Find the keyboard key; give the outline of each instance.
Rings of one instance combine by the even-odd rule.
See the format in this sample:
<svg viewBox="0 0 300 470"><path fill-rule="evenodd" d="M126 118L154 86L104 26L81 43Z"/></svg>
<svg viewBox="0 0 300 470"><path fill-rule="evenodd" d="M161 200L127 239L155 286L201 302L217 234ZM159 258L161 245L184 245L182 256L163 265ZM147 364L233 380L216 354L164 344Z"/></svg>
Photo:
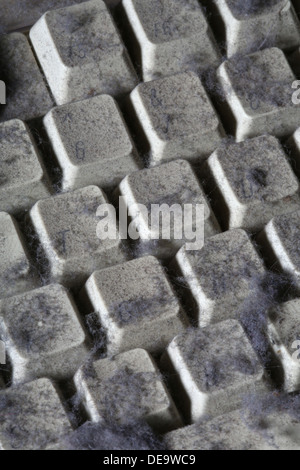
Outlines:
<svg viewBox="0 0 300 470"><path fill-rule="evenodd" d="M63 194L37 202L30 212L30 218L38 238L49 264L50 280L64 283L68 286L74 286L84 282L93 271L124 261L125 257L121 249L121 244L116 226L115 215L107 204L107 200L103 192L97 186L90 186L70 193ZM104 219L105 223L112 229L115 239L102 240L98 238L97 231L100 218L96 215L98 206L106 204L108 213Z"/></svg>
<svg viewBox="0 0 300 470"><path fill-rule="evenodd" d="M10 215L4 212L0 212L0 298L2 298L26 291L37 287L37 280L31 265L26 248L24 243L23 238L15 221Z"/></svg>
<svg viewBox="0 0 300 470"><path fill-rule="evenodd" d="M294 450L299 450L300 446L300 428L298 422L286 413L261 417L259 423L251 416L246 418L243 410L237 410L230 413L220 416L208 421L204 421L167 433L164 437L164 442L169 450L177 450L181 451L192 450Z"/></svg>
<svg viewBox="0 0 300 470"><path fill-rule="evenodd" d="M215 111L198 76L192 72L188 72L138 85L130 96L130 101L144 132L150 148L150 164L153 165L180 158L192 160L203 159L209 155L219 144L224 135L223 128Z"/></svg>
<svg viewBox="0 0 300 470"><path fill-rule="evenodd" d="M133 89L137 83L137 77L126 50L118 33L108 10L104 2L100 0L93 0L76 5L47 12L32 28L30 32L30 38L53 95L58 105L104 93L119 96L127 93Z"/></svg>
<svg viewBox="0 0 300 470"><path fill-rule="evenodd" d="M274 218L268 223L259 235L257 239L258 243L262 246L263 252L267 259L268 264L274 269L279 269L292 277L296 287L300 290L300 255L298 243L300 234L300 211L281 215Z"/></svg>
<svg viewBox="0 0 300 470"><path fill-rule="evenodd" d="M47 376L61 381L67 377L72 377L84 360L88 350L85 334L81 326L79 315L74 302L64 288L56 283L36 290L0 301L0 336L5 342L11 361L13 369L13 383L19 383Z"/></svg>
<svg viewBox="0 0 300 470"><path fill-rule="evenodd" d="M84 290L94 311L98 313L101 324L105 327L107 335L107 350L110 355L131 349L141 347L151 352L161 352L177 334L183 331L188 322L166 276L163 268L157 259L151 256L141 258L130 261L121 265L94 272L87 282Z"/></svg>
<svg viewBox="0 0 300 470"><path fill-rule="evenodd" d="M260 230L271 218L279 214L289 212L300 208L299 183L278 140L272 136L262 136L239 143L221 147L214 152L204 164L204 168L208 193L213 202L213 206L218 217L223 223L224 229L243 228L252 231Z"/></svg>
<svg viewBox="0 0 300 470"><path fill-rule="evenodd" d="M203 13L197 0L164 0L160 1L154 0L122 0L123 12L133 31L134 41L132 48L133 54L141 50L141 67L144 82L193 68L199 72L210 66L217 66L220 61L220 55L214 38Z"/></svg>
<svg viewBox="0 0 300 470"><path fill-rule="evenodd" d="M57 392L51 382L47 379L40 379L33 382L14 387L0 392L0 449L7 450L41 450L55 442L66 434L71 432L72 429Z"/></svg>
<svg viewBox="0 0 300 470"><path fill-rule="evenodd" d="M247 394L268 390L263 376L264 371L245 334L239 323L234 320L227 320L220 323L203 328L190 329L175 338L168 347L162 359L163 367L169 370L172 378L174 391L183 389L178 400L183 409L186 420L194 422L205 416L214 416L228 412L239 407Z"/></svg>
<svg viewBox="0 0 300 470"><path fill-rule="evenodd" d="M235 229L210 238L202 249L197 251L189 251L183 246L176 255L175 262L187 285L191 292L196 305L195 310L196 321L201 328L211 324L230 318L234 318L238 313L245 300L250 294L253 288L253 281L257 282L265 273L264 265L253 246L248 235L243 230Z"/></svg>
<svg viewBox="0 0 300 470"><path fill-rule="evenodd" d="M6 85L6 106L0 106L0 121L4 121L17 118L26 121L41 117L47 113L53 105L53 101L49 94L46 84L37 64L27 38L23 34L17 33L0 36L0 80L4 81Z"/></svg>
<svg viewBox="0 0 300 470"><path fill-rule="evenodd" d="M119 183L124 176L139 169L141 165L133 142L128 133L126 126L119 110L113 98L107 95L101 95L90 99L54 108L47 115L44 119L44 125L50 139L58 161L62 169L63 174L62 185L63 190L74 189L92 184L98 185L103 188L114 187Z"/></svg>
<svg viewBox="0 0 300 470"><path fill-rule="evenodd" d="M226 52L228 57L241 53L245 54L265 47L276 46L281 49L290 49L295 47L300 44L300 25L291 2L284 0L275 0L268 2L263 1L247 2L232 0L214 0L213 2L220 17L224 28L224 37L221 38L226 41Z"/></svg>
<svg viewBox="0 0 300 470"><path fill-rule="evenodd" d="M269 314L268 335L270 345L282 368L283 372L283 383L284 389L288 392L292 392L300 390L300 357L298 349L300 346L300 332L299 327L300 299L295 299L290 301L286 302L271 310Z"/></svg>
<svg viewBox="0 0 300 470"><path fill-rule="evenodd" d="M87 374L82 367L75 375L75 382L79 395L83 401L90 419L95 422L106 421L110 423L123 424L129 423L134 420L144 419L153 427L161 433L175 428L181 425L181 420L173 402L152 359L144 349L135 349L118 355L113 359L104 359L94 362Z"/></svg>
<svg viewBox="0 0 300 470"><path fill-rule="evenodd" d="M289 136L296 128L300 118L300 105L293 104L292 97L294 91L292 87L295 77L282 51L276 48L260 51L244 57L237 57L223 63L219 68L217 73L219 82L223 91L224 97L227 102L223 107L224 118L230 127L227 106L233 119L231 130L237 141L240 141L266 133L281 137Z"/></svg>
<svg viewBox="0 0 300 470"><path fill-rule="evenodd" d="M220 232L220 227L209 205L202 188L192 168L188 162L184 160L177 160L157 167L136 172L126 176L119 186L120 195L123 196L128 210L136 204L142 204L150 210L152 205L156 205L161 206L165 204L171 206L179 204L183 215L184 213L184 205L191 204L195 207L198 204L204 205L204 231L207 238ZM171 240L161 240L164 228L161 222L157 225L149 223L149 217L145 218L145 214L140 211L140 215L132 218L131 224L141 233L143 240L136 241L143 253L147 249L162 258L175 255L179 248L187 241L192 242L192 239L187 240L184 236L185 232L182 229L182 236L177 240L174 235L174 223L172 223ZM190 230L195 234L195 216L189 226ZM184 221L186 225L188 221L186 217ZM159 243L156 241L160 238Z"/></svg>
<svg viewBox="0 0 300 470"><path fill-rule="evenodd" d="M21 120L12 120L4 123L0 124L0 160L1 164L0 181L0 210L5 212L16 213L29 208L38 200L50 196L50 185L42 163L36 147L27 127Z"/></svg>

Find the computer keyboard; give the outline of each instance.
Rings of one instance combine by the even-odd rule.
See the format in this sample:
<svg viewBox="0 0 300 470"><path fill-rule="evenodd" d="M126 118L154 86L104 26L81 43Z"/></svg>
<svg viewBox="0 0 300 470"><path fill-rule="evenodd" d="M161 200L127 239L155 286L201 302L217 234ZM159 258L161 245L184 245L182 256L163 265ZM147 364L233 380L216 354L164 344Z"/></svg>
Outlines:
<svg viewBox="0 0 300 470"><path fill-rule="evenodd" d="M298 318L300 313L300 108L299 99L300 3L283 0L17 0L0 0L0 84L0 143L0 346L5 348L5 364L0 364L0 450L75 450L86 449L190 451L211 449L222 450L300 449L300 335ZM177 237L175 215L188 206L202 208ZM163 212L157 226L148 211L163 205L169 209L169 236L162 236ZM200 234L199 221L203 219L204 242L193 245L188 234Z"/></svg>

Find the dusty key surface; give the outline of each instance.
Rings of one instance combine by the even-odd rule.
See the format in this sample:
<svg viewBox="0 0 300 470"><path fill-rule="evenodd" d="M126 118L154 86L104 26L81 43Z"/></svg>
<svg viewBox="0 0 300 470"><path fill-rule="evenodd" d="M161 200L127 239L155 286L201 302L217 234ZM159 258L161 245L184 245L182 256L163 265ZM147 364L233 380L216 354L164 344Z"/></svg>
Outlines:
<svg viewBox="0 0 300 470"><path fill-rule="evenodd" d="M182 158L195 161L203 159L217 147L224 135L223 127L198 76L191 72L187 72L141 84L137 86L130 96L130 101L144 132L150 148L150 164L155 165L171 160Z"/></svg>
<svg viewBox="0 0 300 470"><path fill-rule="evenodd" d="M100 239L97 235L98 225L101 220L97 215L97 210L100 205L107 205L107 200L103 192L97 186L90 186L75 191L39 201L30 211L30 218L41 246L49 263L50 278L57 282L62 282L69 286L77 285L85 281L90 274L97 269L103 268L124 261L125 257L122 252L114 214L111 208L106 206L108 211L103 221L113 228L114 239Z"/></svg>
<svg viewBox="0 0 300 470"><path fill-rule="evenodd" d="M241 326L236 320L228 320L203 328L190 329L175 338L168 347L162 359L163 367L170 371L173 382L173 389L178 391L178 404L184 411L185 419L189 422L195 422L205 416L214 416L228 412L240 406L243 398L246 394L263 391L267 387L263 377L264 371Z"/></svg>
<svg viewBox="0 0 300 470"><path fill-rule="evenodd" d="M84 361L88 350L85 334L82 328L77 309L66 289L56 283L21 295L0 301L0 336L6 345L13 369L13 382L18 383L45 376L60 380L72 376Z"/></svg>
<svg viewBox="0 0 300 470"><path fill-rule="evenodd" d="M29 383L10 388L0 392L0 449L5 450L41 450L52 443L54 443L61 437L72 430L71 426L58 394L51 382L47 379L40 379Z"/></svg>
<svg viewBox="0 0 300 470"><path fill-rule="evenodd" d="M46 114L53 106L53 102L46 86L46 83L40 71L35 59L29 43L25 35L18 33L7 34L0 36L0 80L4 80L6 87L6 105L0 106L0 121L4 121L16 118L26 121L40 117Z"/></svg>
<svg viewBox="0 0 300 470"><path fill-rule="evenodd" d="M291 417L288 413L272 414L260 417L246 416L244 410L237 410L230 413L220 416L208 421L201 421L196 424L184 427L166 434L164 437L164 442L169 450L176 450L180 451L193 450L284 450L299 450L300 446L300 427L297 421Z"/></svg>
<svg viewBox="0 0 300 470"><path fill-rule="evenodd" d="M235 229L214 236L207 240L205 246L199 251L187 251L185 246L180 249L175 258L175 262L179 271L192 294L195 305L195 318L199 326L204 327L211 323L215 323L230 318L235 318L244 302L249 295L254 284L259 281L265 272L263 263L252 244L248 235L243 230Z"/></svg>
<svg viewBox="0 0 300 470"><path fill-rule="evenodd" d="M32 28L30 32L30 37L36 54L44 72L56 102L59 105L72 101L90 97L96 94L105 93L115 96L119 96L132 90L137 83L137 77L123 43L105 3L101 0L93 0L57 10L52 10L44 14L41 18Z"/></svg>
<svg viewBox="0 0 300 470"><path fill-rule="evenodd" d="M32 289L37 286L38 281L32 267L22 235L16 222L10 215L4 212L0 212L0 298L9 296Z"/></svg>
<svg viewBox="0 0 300 470"><path fill-rule="evenodd" d="M205 173L208 193L213 202L213 206L218 217L223 223L224 229L243 228L254 232L261 229L273 216L300 209L299 184L285 153L279 142L275 137L265 135L241 143L225 145L216 150L204 164L203 170Z"/></svg>
<svg viewBox="0 0 300 470"><path fill-rule="evenodd" d="M164 0L160 1L154 0L122 0L122 10L133 31L135 41L132 48L132 52L136 57L141 67L144 82L190 69L200 71L211 66L216 66L220 60L220 55L214 38L199 4L196 0ZM140 50L140 58L136 52Z"/></svg>
<svg viewBox="0 0 300 470"><path fill-rule="evenodd" d="M221 19L224 31L221 39L225 40L227 56L230 57L239 53L249 53L253 51L261 49L270 45L289 50L300 44L300 27L298 19L291 1L282 0L260 1L215 0L213 0L213 4L217 13ZM212 18L217 22L217 17ZM215 30L220 31L220 28Z"/></svg>
<svg viewBox="0 0 300 470"><path fill-rule="evenodd" d="M296 288L300 290L300 255L298 245L300 230L300 211L296 211L291 213L281 215L274 218L266 225L258 237L258 243L262 246L264 253L268 260L268 264L274 268L278 268L292 277L294 283Z"/></svg>
<svg viewBox="0 0 300 470"><path fill-rule="evenodd" d="M1 167L0 182L0 210L14 214L26 209L31 208L36 201L51 195L50 184L35 144L25 123L19 120L16 119L0 124L0 163Z"/></svg>
<svg viewBox="0 0 300 470"><path fill-rule="evenodd" d="M83 368L79 370L75 376L75 383L80 396L92 421L96 422L106 420L120 424L143 418L153 427L162 432L173 429L182 424L179 415L154 362L147 352L142 349L135 349L118 355L113 359L104 359L94 362L91 369L86 374Z"/></svg>
<svg viewBox="0 0 300 470"><path fill-rule="evenodd" d="M282 367L283 371L283 386L287 392L293 392L300 389L300 358L298 349L300 348L300 331L298 326L298 322L300 311L300 302L298 298L284 303L273 309L269 312L268 337L270 345Z"/></svg>
<svg viewBox="0 0 300 470"><path fill-rule="evenodd" d="M119 183L124 176L138 170L142 166L136 150L117 105L113 98L107 95L101 95L86 100L54 108L47 115L44 119L44 125L49 137L57 159L63 172L62 185L62 190L70 190L92 184L98 185L103 188L114 187Z"/></svg>
<svg viewBox="0 0 300 470"><path fill-rule="evenodd" d="M223 104L224 119L234 122L229 130L234 133L235 138L240 141L266 133L273 134L278 137L289 136L297 127L300 117L300 105L294 104L292 100L293 90L292 85L295 80L295 76L283 52L277 48L270 48L242 57L236 57L224 62L219 68L217 73L219 82L223 91L223 98L228 105Z"/></svg>
<svg viewBox="0 0 300 470"><path fill-rule="evenodd" d="M161 352L174 337L188 325L188 321L174 293L162 267L158 260L151 256L147 256L120 265L93 273L87 282L84 290L88 297L93 309L99 316L101 324L105 327L108 341L107 348L109 354L114 354L131 349L141 347L151 352Z"/></svg>
<svg viewBox="0 0 300 470"><path fill-rule="evenodd" d="M128 210L138 204L143 204L147 209L147 213L141 212L136 216L132 213L131 222L132 226L141 234L142 239L136 241L141 251L148 251L162 258L175 255L178 250L186 241L193 242L195 238L195 215L193 219L184 218L185 228L190 228L190 234L182 229L177 235L174 231L174 223L171 217L172 229L168 240L163 240L164 227L161 222L157 224L150 217L150 209L159 206L163 211L163 203L176 210L178 205L178 212L184 215L185 205L189 204L196 208L196 204L204 206L204 233L205 239L220 232L220 228L218 223L201 186L190 164L184 160L177 160L157 167L136 172L126 176L119 186L119 194L123 197ZM165 225L166 218L162 218ZM189 240L185 237L189 235Z"/></svg>

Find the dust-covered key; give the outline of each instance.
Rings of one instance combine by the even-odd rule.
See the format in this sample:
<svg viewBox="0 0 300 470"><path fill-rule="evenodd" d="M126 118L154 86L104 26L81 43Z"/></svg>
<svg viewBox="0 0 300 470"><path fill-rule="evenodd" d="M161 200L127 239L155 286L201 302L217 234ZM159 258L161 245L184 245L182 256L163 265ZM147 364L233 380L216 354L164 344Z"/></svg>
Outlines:
<svg viewBox="0 0 300 470"><path fill-rule="evenodd" d="M217 114L199 78L195 73L188 72L140 84L130 95L130 103L142 129L145 135L144 148L150 150L149 164L153 165L180 158L191 160L202 160L210 154L219 144L224 135L224 130Z"/></svg>
<svg viewBox="0 0 300 470"><path fill-rule="evenodd" d="M290 50L300 44L300 24L291 1L281 0L243 1L245 0L213 0L210 6L214 6L213 15L211 16L213 24L215 22L216 31L221 32L219 39L225 41L227 57L230 57L236 54L243 54L248 53L268 47L275 46L285 50Z"/></svg>
<svg viewBox="0 0 300 470"><path fill-rule="evenodd" d="M68 417L58 393L50 380L44 378L29 383L10 388L0 392L0 449L5 450L41 450L54 443L72 430Z"/></svg>
<svg viewBox="0 0 300 470"><path fill-rule="evenodd" d="M213 153L203 165L203 173L206 178L206 188L218 217L223 223L224 229L243 228L252 231L260 230L270 219L276 215L300 209L299 184L285 153L280 143L275 137L266 135L235 144L230 144L222 146Z"/></svg>
<svg viewBox="0 0 300 470"><path fill-rule="evenodd" d="M4 212L0 212L0 298L6 297L21 292L32 289L38 285L38 279L29 256L23 237L17 224L13 217Z"/></svg>
<svg viewBox="0 0 300 470"><path fill-rule="evenodd" d="M141 165L135 146L129 134L116 102L111 96L101 95L86 100L57 107L51 110L44 119L44 124L63 174L61 187L64 191L92 184L96 184L105 189L116 186L124 176L139 169Z"/></svg>
<svg viewBox="0 0 300 470"><path fill-rule="evenodd" d="M69 286L84 282L93 271L124 261L125 257L122 251L120 238L116 223L116 213L109 204L103 192L97 186L90 186L71 192L58 195L52 198L47 198L36 203L30 211L30 219L36 233L38 241L47 261L48 274L51 280L65 283ZM102 225L100 230L98 224Z"/></svg>
<svg viewBox="0 0 300 470"><path fill-rule="evenodd" d="M144 349L135 349L118 355L113 359L102 359L92 363L88 369L82 368L75 374L75 381L76 387L91 420L95 422L107 421L120 425L143 419L160 432L165 432L181 425L181 420L177 410L166 388L156 365L150 355Z"/></svg>
<svg viewBox="0 0 300 470"><path fill-rule="evenodd" d="M207 240L202 250L187 250L185 245L180 249L171 265L180 272L178 281L191 290L193 310L197 324L202 327L230 318L236 317L245 300L251 293L266 271L263 262L256 251L246 232L239 229L235 229L214 236ZM189 294L185 289L185 295Z"/></svg>
<svg viewBox="0 0 300 470"><path fill-rule="evenodd" d="M46 376L58 380L62 380L73 375L84 361L88 351L88 346L85 333L81 325L78 311L74 302L65 288L57 284L49 284L51 285L0 301L0 337L4 342L12 365L13 383L19 383Z"/></svg>
<svg viewBox="0 0 300 470"><path fill-rule="evenodd" d="M258 359L239 322L235 320L226 320L215 325L211 325L205 328L198 328L190 329L175 338L168 347L162 358L162 366L168 370L173 384L173 389L177 395L175 402L183 410L186 422L195 422L205 416L214 416L234 410L240 406L244 397L248 394L267 390L267 384L264 378L264 370Z"/></svg>
<svg viewBox="0 0 300 470"><path fill-rule="evenodd" d="M159 261L150 255L116 266L95 272L88 280L83 292L88 298L93 310L99 317L100 323L106 329L107 345L107 350L110 355L122 352L131 349L141 347L151 352L161 352L176 335L188 325L188 321Z"/></svg>
<svg viewBox="0 0 300 470"><path fill-rule="evenodd" d="M263 253L269 266L278 271L278 269L291 277L292 284L299 290L300 288L300 254L298 245L300 233L300 210L294 212L281 215L273 218L263 229L258 236L257 241L261 245Z"/></svg>
<svg viewBox="0 0 300 470"><path fill-rule="evenodd" d="M4 121L17 118L26 121L41 117L47 113L53 106L53 101L46 86L46 82L39 68L27 38L22 33L14 33L0 36L0 80L5 83L5 104L0 106L0 121Z"/></svg>
<svg viewBox="0 0 300 470"><path fill-rule="evenodd" d="M220 55L215 40L201 8L197 0L122 0L122 12L129 24L133 32L134 42L132 46L132 52L141 68L144 82L150 80L183 71L188 69L192 69L199 72L210 66L215 66L219 63Z"/></svg>
<svg viewBox="0 0 300 470"><path fill-rule="evenodd" d="M51 195L51 186L42 161L36 146L26 124L19 120L15 119L0 124L0 210L14 214L31 208L36 201Z"/></svg>
<svg viewBox="0 0 300 470"><path fill-rule="evenodd" d="M136 241L137 252L143 253L148 251L162 258L175 255L179 248L186 242L198 249L197 243L220 232L220 228L218 223L201 186L190 164L184 160L177 160L153 168L135 172L125 177L119 186L119 191L131 216L131 228L139 233L140 237ZM197 210L203 209L203 222L197 214ZM141 212L140 205L148 209ZM137 213L134 212L137 207Z"/></svg>
<svg viewBox="0 0 300 470"><path fill-rule="evenodd" d="M281 137L289 136L298 126L300 115L300 104L294 104L293 96L294 90L292 86L295 80L295 76L283 52L277 48L270 48L245 56L234 57L222 64L218 69L217 76L220 86L222 114L230 132L232 132L237 141L240 141L266 133Z"/></svg>
<svg viewBox="0 0 300 470"><path fill-rule="evenodd" d="M31 29L30 36L34 49L45 75L57 104L61 105L71 101L90 97L96 94L105 93L115 96L120 96L132 90L137 83L137 77L127 52L105 3L101 0L93 0L57 10L52 10L44 14L41 18Z"/></svg>

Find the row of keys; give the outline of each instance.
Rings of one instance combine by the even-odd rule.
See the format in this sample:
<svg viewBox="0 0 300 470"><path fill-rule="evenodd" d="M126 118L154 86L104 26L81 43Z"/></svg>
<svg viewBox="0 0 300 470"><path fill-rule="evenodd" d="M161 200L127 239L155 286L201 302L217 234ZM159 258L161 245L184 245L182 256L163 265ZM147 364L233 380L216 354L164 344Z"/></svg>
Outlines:
<svg viewBox="0 0 300 470"><path fill-rule="evenodd" d="M184 427L166 434L163 439L167 449L172 450L184 451L209 450L298 450L300 443L300 428L297 420L288 414L278 411L261 416L246 416L245 410L238 410L227 414L220 416L208 421L201 421L196 424Z"/></svg>
<svg viewBox="0 0 300 470"><path fill-rule="evenodd" d="M147 170L137 171L142 167L138 155L116 103L110 96L102 95L87 100L55 108L44 118L44 123L62 172L62 190L67 191L85 186L89 182L106 189L114 188L120 183L119 192L125 199L128 206L138 203L146 205L156 204L168 201L169 205L181 203L205 204L205 235L209 237L219 231L218 224L208 204L200 185L189 164L180 160ZM201 168L200 174L216 214L224 229L241 228L256 232L275 215L296 210L299 206L299 184L280 144L275 137L265 135L236 144L225 143L219 146ZM0 183L0 210L14 214L31 208L36 201L51 195L51 185L40 156L32 137L26 125L17 119L0 124L0 146L2 157L2 169ZM290 140L295 171L299 174L297 169L300 151L298 130ZM144 225L143 232L147 231L148 221L139 221L139 225ZM98 139L91 138L96 134ZM96 117L100 111L100 119ZM112 140L110 132L115 136Z"/></svg>
<svg viewBox="0 0 300 470"><path fill-rule="evenodd" d="M63 407L59 393L48 379L40 379L36 381L0 392L0 406L1 410L0 427L0 449L15 450L21 449L32 450L44 449L55 450L65 450L69 448L68 443L74 432L71 427L66 413ZM167 433L163 439L163 445L170 450L197 450L201 449L214 450L273 450L277 449L294 450L299 450L299 422L287 413L283 412L251 416L243 410L237 410L230 413ZM163 385L160 381L155 366L151 363L151 359L141 350L134 350L132 354L122 358L122 365L136 366L136 362L139 362L140 370L133 383L137 390L146 383L156 387L148 404L138 397L138 403L132 403L131 410L136 409L135 419L140 414L144 415L149 422L155 423L157 419L164 422L166 429L171 417L179 424L179 419L171 399ZM100 383L100 388L105 395L99 398L99 394L93 386L88 388L92 393L87 402L98 414L112 400L107 391L113 386L117 384L120 379L117 375L120 364L120 357L114 361L115 370L113 375L107 370L105 361L101 364L95 362L94 369L96 377L100 376L104 380ZM126 410L123 404L118 417L121 423ZM84 387L90 380L85 380L79 384L84 397L85 395ZM130 368L122 373L130 377ZM136 357L139 352L142 357L142 362ZM80 447L81 443L77 438L76 444ZM122 394L119 403L124 403ZM100 379L94 378L94 384ZM103 430L107 429L104 422ZM104 414L108 412L105 408Z"/></svg>
<svg viewBox="0 0 300 470"><path fill-rule="evenodd" d="M163 432L182 426L182 420L176 408L176 404L187 422L197 422L200 418L219 416L239 408L249 394L267 395L270 385L266 375L242 328L236 320L228 320L205 328L189 329L175 337L168 346L161 360L163 369L169 371L172 399L151 356L144 349L135 349L124 352L112 358L101 359L81 366L74 378L76 388L90 418L94 422L112 422L124 424L137 419L144 419L154 428ZM73 375L80 362L84 362L87 351L84 346L85 338L78 316L66 291L61 286L52 286L1 302L1 334L5 331L5 338L15 374L14 382L31 380L34 375L43 375L51 366L51 375L57 378ZM49 445L56 431L55 439L59 439L60 430L71 432L58 396L48 380L41 379L36 381L0 391L0 409L4 408L0 420L0 445L4 448L32 447L37 448ZM299 390L299 365L292 363L290 342L295 336L293 329L299 310L299 300L286 303L269 313L268 340L281 359L286 379L285 388L289 391ZM231 429L234 446L246 445L244 434L236 437L236 423ZM288 425L279 434L279 439L287 438L287 431L294 423L283 416L282 425ZM180 444L176 439L181 430L166 436L169 445L175 448ZM195 426L187 429L185 444L189 446L193 444ZM26 432L14 433L11 420L16 420ZM225 428L230 415L212 420L211 424L222 422ZM33 315L36 325L30 324L28 317L28 308ZM27 441L27 433L32 437L36 427L42 431ZM17 405L17 415L11 413L11 405ZM29 358L34 364L34 372L30 369ZM43 395L48 401L48 407L44 406ZM52 434L47 426L54 427ZM42 419L47 412L48 420ZM213 445L209 440L207 446Z"/></svg>
<svg viewBox="0 0 300 470"><path fill-rule="evenodd" d="M137 85L137 78L125 48L104 2L93 0L46 13L31 30L30 36L36 54L57 104L61 105L71 101L106 93L116 96L127 94ZM241 57L234 57L220 66L217 73L225 99L236 122L236 128L232 128L236 138L240 140L266 132L281 136L292 132L299 116L299 106L292 104L292 84L295 78L282 51L272 48ZM203 90L194 82L187 85L176 98L180 87L175 78L148 86L146 82L132 94L133 104L138 116L143 108L141 119L148 138L154 121L155 132L150 137L154 148L154 160L163 158L160 153L165 153L164 158L170 158L170 153L177 149L166 144L166 139L170 140L177 132L180 142L189 147L189 154L184 158L193 158L197 143L191 134L191 128L195 127L205 135L203 150L198 144L199 156L212 150L205 143L209 138L214 142L222 130ZM2 74L8 90L8 104L2 112L1 120L16 118L28 120L44 115L52 106L52 102L25 35L12 34L1 38ZM189 50L184 41L200 44L203 49L200 56L210 50L206 42L213 44L197 0L182 1L172 0L157 3L151 8L151 2L123 1L123 9L129 9L128 15L145 41L145 31L139 22L150 16L156 28L158 42L162 41L162 58L158 60L162 65L168 67L165 55L172 57L172 64L176 64L174 55L181 64L180 56L168 52L169 48L177 45L184 55ZM190 109L189 115L178 121L174 107L182 111L182 100L190 102L185 108ZM163 76L194 68L174 65L175 69L156 75ZM199 130L195 115L200 105L204 108ZM163 18L171 8L180 13L169 18L170 24ZM191 13L195 24L186 31L187 23L181 20L190 17ZM195 41L193 34L205 36L206 40ZM22 69L13 65L20 63L20 56L27 59L22 61ZM227 123L227 106L221 111ZM288 8L282 11L283 16L290 13ZM155 50L161 48L149 41ZM154 11L159 17L155 23ZM204 27L197 25L198 20L203 23ZM195 86L196 93L191 90L191 85ZM149 87L150 101L146 96ZM206 64L202 56L200 64ZM179 20L180 26L172 25ZM155 55L150 52L151 62ZM169 34L175 38L170 41ZM33 79L36 87L31 86ZM146 43L145 50L150 49ZM184 155L174 155L178 158ZM136 17L137 10L141 11ZM290 118L292 112L294 119Z"/></svg>

